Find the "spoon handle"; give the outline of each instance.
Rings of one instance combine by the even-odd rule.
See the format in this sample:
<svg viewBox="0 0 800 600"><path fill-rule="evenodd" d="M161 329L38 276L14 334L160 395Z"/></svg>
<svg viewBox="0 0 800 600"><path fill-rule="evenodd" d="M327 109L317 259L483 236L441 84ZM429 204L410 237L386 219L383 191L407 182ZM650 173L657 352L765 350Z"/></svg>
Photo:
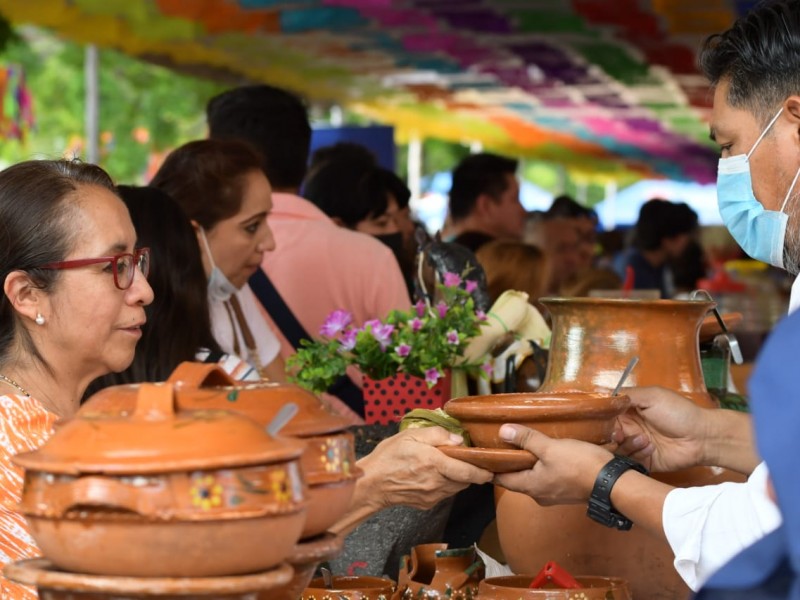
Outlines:
<svg viewBox="0 0 800 600"><path fill-rule="evenodd" d="M614 389L611 395L613 396L617 396L621 388L628 377L630 373L639 361L639 357L634 355L630 360L624 370L618 383Z"/></svg>

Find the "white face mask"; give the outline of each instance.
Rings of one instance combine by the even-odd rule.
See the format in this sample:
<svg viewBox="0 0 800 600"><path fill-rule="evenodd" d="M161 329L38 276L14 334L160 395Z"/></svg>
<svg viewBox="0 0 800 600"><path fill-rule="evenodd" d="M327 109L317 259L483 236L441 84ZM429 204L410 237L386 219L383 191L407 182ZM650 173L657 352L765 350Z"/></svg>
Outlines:
<svg viewBox="0 0 800 600"><path fill-rule="evenodd" d="M238 290L215 264L204 228L199 229L203 247L211 267L211 271L208 278L207 288L209 299L213 301L228 301Z"/></svg>

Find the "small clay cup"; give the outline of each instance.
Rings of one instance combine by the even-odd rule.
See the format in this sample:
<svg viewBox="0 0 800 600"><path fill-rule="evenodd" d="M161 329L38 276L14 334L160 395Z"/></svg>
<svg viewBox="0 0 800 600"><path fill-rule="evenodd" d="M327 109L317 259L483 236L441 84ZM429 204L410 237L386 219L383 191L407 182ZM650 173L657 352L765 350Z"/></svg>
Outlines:
<svg viewBox="0 0 800 600"><path fill-rule="evenodd" d="M574 439L597 444L611 443L616 418L628 408L631 400L625 395L611 396L607 393L569 392L541 393L529 393L501 394L458 398L450 401L445 406L445 411L460 422L469 434L473 446L483 448L516 448L500 438L499 430L503 423L517 423L539 431L553 438Z"/></svg>
<svg viewBox="0 0 800 600"><path fill-rule="evenodd" d="M484 579L478 586L478 600L631 600L631 595L627 583L621 579L605 577L588 577L580 576L575 578L583 587L579 589L548 588L532 589L528 587L534 579L534 575L515 575Z"/></svg>
<svg viewBox="0 0 800 600"><path fill-rule="evenodd" d="M325 598L331 598L355 600L389 600L393 594L395 585L393 581L389 579L367 576L339 576L333 578L333 589L326 589L322 578L314 578L303 592L302 600L321 600Z"/></svg>

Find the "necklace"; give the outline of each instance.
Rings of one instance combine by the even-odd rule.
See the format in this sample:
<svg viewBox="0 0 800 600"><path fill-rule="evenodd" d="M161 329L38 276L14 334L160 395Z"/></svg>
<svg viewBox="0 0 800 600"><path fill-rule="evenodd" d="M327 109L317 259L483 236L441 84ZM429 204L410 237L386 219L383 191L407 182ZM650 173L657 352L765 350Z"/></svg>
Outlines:
<svg viewBox="0 0 800 600"><path fill-rule="evenodd" d="M15 388L25 396L30 398L30 393L23 388L16 382L8 377L0 373L0 380Z"/></svg>

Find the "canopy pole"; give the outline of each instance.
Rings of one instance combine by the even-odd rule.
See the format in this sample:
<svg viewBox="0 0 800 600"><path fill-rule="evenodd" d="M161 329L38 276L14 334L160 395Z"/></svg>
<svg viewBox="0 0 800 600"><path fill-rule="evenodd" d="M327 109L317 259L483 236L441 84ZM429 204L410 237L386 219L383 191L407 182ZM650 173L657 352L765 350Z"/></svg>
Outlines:
<svg viewBox="0 0 800 600"><path fill-rule="evenodd" d="M85 74L85 123L86 157L87 162L96 164L99 160L99 78L98 74L99 60L98 48L94 45L86 45L85 50L84 70Z"/></svg>
<svg viewBox="0 0 800 600"><path fill-rule="evenodd" d="M411 198L421 198L422 155L422 140L416 135L409 139L407 164L408 180L408 184L411 194Z"/></svg>

